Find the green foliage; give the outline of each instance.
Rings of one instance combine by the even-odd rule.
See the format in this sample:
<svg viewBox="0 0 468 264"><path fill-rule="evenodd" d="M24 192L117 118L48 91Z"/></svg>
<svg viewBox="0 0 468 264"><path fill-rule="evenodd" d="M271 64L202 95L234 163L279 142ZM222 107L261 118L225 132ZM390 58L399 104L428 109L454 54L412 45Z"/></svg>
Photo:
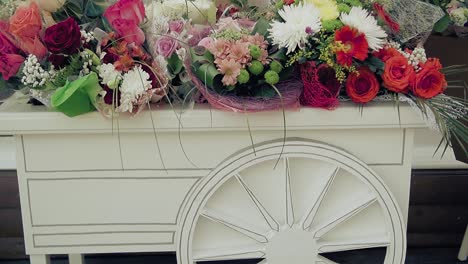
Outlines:
<svg viewBox="0 0 468 264"><path fill-rule="evenodd" d="M109 5L106 0L67 0L62 8L52 14L53 18L57 21L62 21L72 16L79 24L87 24L93 27L99 27L106 28L102 15L105 10Z"/></svg>
<svg viewBox="0 0 468 264"><path fill-rule="evenodd" d="M69 65L59 71L54 79L51 83L53 86L57 87L61 87L65 85L69 80L70 78L74 76L78 76L83 66L80 55L76 54L71 57Z"/></svg>
<svg viewBox="0 0 468 264"><path fill-rule="evenodd" d="M262 18L259 19L255 25L255 26L251 34L254 35L258 33L260 35L265 36L265 38L268 38L269 36L269 30L271 26L270 21L269 21L262 17Z"/></svg>
<svg viewBox="0 0 468 264"><path fill-rule="evenodd" d="M183 67L183 63L180 59L178 55L175 53L173 53L171 57L167 59L168 64L168 68L171 74L176 75L180 73L182 71Z"/></svg>
<svg viewBox="0 0 468 264"><path fill-rule="evenodd" d="M440 19L434 26L434 31L440 33L444 32L448 27L451 23L452 22L449 15L446 15Z"/></svg>

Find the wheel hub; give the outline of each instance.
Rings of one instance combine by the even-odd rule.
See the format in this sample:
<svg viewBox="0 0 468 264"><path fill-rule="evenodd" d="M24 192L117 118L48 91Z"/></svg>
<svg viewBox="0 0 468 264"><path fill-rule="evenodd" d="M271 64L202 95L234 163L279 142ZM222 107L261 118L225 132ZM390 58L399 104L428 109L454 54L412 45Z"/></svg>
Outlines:
<svg viewBox="0 0 468 264"><path fill-rule="evenodd" d="M318 255L317 243L312 233L300 229L290 228L289 227L277 233L269 240L266 249L266 258L268 264L304 264L304 260L307 260L307 263L315 263Z"/></svg>

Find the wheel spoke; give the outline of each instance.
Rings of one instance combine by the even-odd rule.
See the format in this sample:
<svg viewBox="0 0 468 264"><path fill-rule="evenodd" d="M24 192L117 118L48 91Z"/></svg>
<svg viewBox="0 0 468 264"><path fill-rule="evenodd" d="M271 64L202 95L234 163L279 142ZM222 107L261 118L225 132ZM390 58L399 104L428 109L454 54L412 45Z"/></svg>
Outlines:
<svg viewBox="0 0 468 264"><path fill-rule="evenodd" d="M253 202L264 218L266 222L270 227L272 230L279 231L279 225L278 223L265 208L259 200L251 190L246 183L238 173L236 177L238 181L245 190Z"/></svg>
<svg viewBox="0 0 468 264"><path fill-rule="evenodd" d="M286 221L289 226L292 227L295 221L294 218L294 212L292 194L291 184L290 169L290 165L289 160L290 159L286 158L284 159L285 163L286 187Z"/></svg>
<svg viewBox="0 0 468 264"><path fill-rule="evenodd" d="M331 230L335 228L335 227L349 219L374 203L377 199L374 193L369 193L355 200L349 207L344 210L342 210L337 214L332 217L327 221L316 228L314 228L315 237L319 238L323 236Z"/></svg>
<svg viewBox="0 0 468 264"><path fill-rule="evenodd" d="M380 247L388 247L391 243L389 238L385 234L380 236L368 237L363 238L346 240L340 241L335 241L319 242L319 253L339 252L344 251L373 248Z"/></svg>
<svg viewBox="0 0 468 264"><path fill-rule="evenodd" d="M310 209L306 211L305 217L302 221L302 226L304 230L308 229L311 225L323 200L331 186L339 170L339 167L336 167L334 171L331 173L329 178L322 190L322 191L315 202L311 207Z"/></svg>
<svg viewBox="0 0 468 264"><path fill-rule="evenodd" d="M318 258L315 263L316 264L339 264L339 263L332 261L322 256L318 256Z"/></svg>
<svg viewBox="0 0 468 264"><path fill-rule="evenodd" d="M259 231L258 228L252 226L232 217L223 214L218 212L212 211L214 210L205 209L201 215L206 218L210 220L224 225L240 233L261 243L265 243L268 242L266 235L262 234L264 232Z"/></svg>
<svg viewBox="0 0 468 264"><path fill-rule="evenodd" d="M265 249L263 245L259 244L250 244L252 245L241 246L233 248L218 248L214 247L211 249L195 250L193 254L193 260L197 262L200 261L214 261L229 260L250 259L254 259L263 258L265 255Z"/></svg>

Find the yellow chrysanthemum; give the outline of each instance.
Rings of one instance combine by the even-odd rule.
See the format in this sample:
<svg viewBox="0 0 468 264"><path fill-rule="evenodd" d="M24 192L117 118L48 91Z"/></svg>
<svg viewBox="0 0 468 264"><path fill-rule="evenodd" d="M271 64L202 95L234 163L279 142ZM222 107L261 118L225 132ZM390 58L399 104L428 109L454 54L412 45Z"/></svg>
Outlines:
<svg viewBox="0 0 468 264"><path fill-rule="evenodd" d="M322 21L332 20L338 18L339 14L337 4L335 0L305 0L305 2L314 4L320 11L320 14Z"/></svg>

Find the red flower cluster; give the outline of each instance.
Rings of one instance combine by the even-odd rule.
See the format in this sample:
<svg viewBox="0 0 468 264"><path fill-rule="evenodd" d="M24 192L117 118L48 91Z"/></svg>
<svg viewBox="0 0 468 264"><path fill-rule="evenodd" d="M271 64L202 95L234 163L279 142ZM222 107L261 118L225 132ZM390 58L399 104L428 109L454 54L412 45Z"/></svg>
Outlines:
<svg viewBox="0 0 468 264"><path fill-rule="evenodd" d="M4 80L8 80L17 73L21 66L24 61L23 56L19 55L20 50L17 47L13 42L11 38L7 34L0 31L0 72L1 76Z"/></svg>
<svg viewBox="0 0 468 264"><path fill-rule="evenodd" d="M380 88L380 84L377 79L375 75L369 68L365 67L361 67L356 71L351 73L348 77L346 84L346 91L348 95L354 102L359 103L365 103L369 102L375 98L378 93Z"/></svg>

